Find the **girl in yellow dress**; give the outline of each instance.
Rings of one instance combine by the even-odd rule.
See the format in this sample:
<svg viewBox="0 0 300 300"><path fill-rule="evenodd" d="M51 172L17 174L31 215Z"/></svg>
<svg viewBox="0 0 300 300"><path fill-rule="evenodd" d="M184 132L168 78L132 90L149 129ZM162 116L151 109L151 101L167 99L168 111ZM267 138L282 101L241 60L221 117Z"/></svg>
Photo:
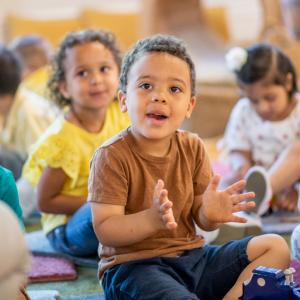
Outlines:
<svg viewBox="0 0 300 300"><path fill-rule="evenodd" d="M114 37L111 33L100 31L86 30L68 34L62 42L53 64L53 73L49 83L52 98L62 107L66 108L64 115L56 120L47 130L35 145L23 169L23 177L33 185L37 187L37 204L42 213L42 223L43 229L52 246L57 250L73 256L91 256L97 254L98 241L93 230L90 205L86 203L88 186L89 164L94 152L103 142L129 125L129 119L121 113L118 103L114 100L118 86L121 57Z"/></svg>

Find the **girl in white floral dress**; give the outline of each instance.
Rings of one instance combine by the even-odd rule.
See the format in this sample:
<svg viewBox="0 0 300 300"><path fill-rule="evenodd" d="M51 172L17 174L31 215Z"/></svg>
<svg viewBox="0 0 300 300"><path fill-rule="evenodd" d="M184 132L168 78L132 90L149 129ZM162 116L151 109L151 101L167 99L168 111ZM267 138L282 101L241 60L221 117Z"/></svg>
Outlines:
<svg viewBox="0 0 300 300"><path fill-rule="evenodd" d="M249 179L249 188L257 193L257 208L261 216L268 210L271 196L271 185L272 187L276 206L290 210L296 210L298 197L294 184L297 178L287 184L278 183L289 174L276 174L273 178L273 182L267 184L262 187L257 187L255 176L252 176L253 170L248 170L253 166L260 166L264 168L254 168L255 174L259 173L263 176L269 172L273 172L274 167L286 160L290 161L295 150L299 148L298 144L300 139L300 97L297 93L297 78L294 66L289 58L279 49L267 44L256 44L246 49L240 48L233 48L226 56L227 63L230 69L235 73L237 82L243 96L237 103L232 112L221 144L227 151L226 158L231 170L230 176L224 179L224 185L245 177ZM262 201L261 195L267 196Z"/></svg>

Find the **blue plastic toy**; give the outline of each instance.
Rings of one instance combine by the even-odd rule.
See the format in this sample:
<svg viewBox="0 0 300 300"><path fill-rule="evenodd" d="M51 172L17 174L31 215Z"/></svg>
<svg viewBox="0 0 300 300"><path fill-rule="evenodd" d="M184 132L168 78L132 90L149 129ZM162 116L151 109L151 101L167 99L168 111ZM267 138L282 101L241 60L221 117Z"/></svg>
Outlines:
<svg viewBox="0 0 300 300"><path fill-rule="evenodd" d="M293 281L293 275L295 272L295 268L289 268L284 271L277 269L264 267L260 266L253 270L253 275L249 282L243 284L243 296L239 299L244 300L300 300L300 286Z"/></svg>

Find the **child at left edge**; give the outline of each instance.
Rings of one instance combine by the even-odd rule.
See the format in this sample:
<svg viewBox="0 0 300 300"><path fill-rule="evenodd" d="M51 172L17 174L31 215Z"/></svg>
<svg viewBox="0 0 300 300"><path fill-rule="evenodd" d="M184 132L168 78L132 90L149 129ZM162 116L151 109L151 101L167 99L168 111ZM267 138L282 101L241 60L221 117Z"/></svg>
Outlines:
<svg viewBox="0 0 300 300"><path fill-rule="evenodd" d="M201 140L197 135L178 129L186 117L190 117L196 102L195 91L195 70L194 65L182 42L174 37L160 35L140 40L125 56L121 70L119 100L123 112L127 111L132 122L131 126L101 146L93 158L89 182L89 194L88 199L92 204L94 230L102 246L100 256L99 273L105 293L106 299L211 299L237 300L242 294L242 283L251 277L251 271L259 265L282 269L287 268L290 261L289 248L282 237L272 234L246 238L219 246L206 245L202 236L196 236L195 223L204 230L213 230L223 223L231 221L243 223L245 219L235 215L235 212L247 210L255 205L253 201L247 201L254 197L254 192L239 193L245 186L245 180L238 181L224 190L218 191L220 176L213 175L208 157Z"/></svg>

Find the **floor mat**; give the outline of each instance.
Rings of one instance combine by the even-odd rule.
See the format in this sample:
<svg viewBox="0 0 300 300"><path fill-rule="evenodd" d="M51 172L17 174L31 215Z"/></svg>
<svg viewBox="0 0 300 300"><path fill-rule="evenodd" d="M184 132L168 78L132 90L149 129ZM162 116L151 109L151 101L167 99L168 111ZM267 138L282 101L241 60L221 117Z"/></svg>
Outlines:
<svg viewBox="0 0 300 300"><path fill-rule="evenodd" d="M27 274L28 279L30 283L60 281L75 280L77 277L77 273L74 266L73 262L65 258L60 257L33 255L32 257L31 270Z"/></svg>
<svg viewBox="0 0 300 300"><path fill-rule="evenodd" d="M102 295L88 295L86 296L81 296L63 297L62 300L105 300L104 296Z"/></svg>
<svg viewBox="0 0 300 300"><path fill-rule="evenodd" d="M29 250L34 254L39 255L45 255L59 257L65 257L69 259L75 264L79 266L97 268L99 260L98 257L85 258L73 256L61 253L52 248L43 231L39 230L40 231L36 231L28 233L25 236Z"/></svg>
<svg viewBox="0 0 300 300"><path fill-rule="evenodd" d="M286 234L290 234L293 230L300 222L300 214L297 212L277 211L279 212L274 212L268 216L262 218L263 230L264 233L271 233Z"/></svg>
<svg viewBox="0 0 300 300"><path fill-rule="evenodd" d="M54 290L58 291L60 295L60 299L64 299L70 297L78 297L80 300L80 296L83 297L90 295L103 295L103 291L101 285L100 287L99 281L97 277L97 270L93 268L81 267L77 266L76 269L78 276L76 280L72 281L61 281L42 283L33 283L27 285L27 291L36 291L37 294L39 291L50 290Z"/></svg>
<svg viewBox="0 0 300 300"><path fill-rule="evenodd" d="M60 300L61 298L58 291L52 290L41 290L39 291L27 291L28 294L30 298L30 300Z"/></svg>

